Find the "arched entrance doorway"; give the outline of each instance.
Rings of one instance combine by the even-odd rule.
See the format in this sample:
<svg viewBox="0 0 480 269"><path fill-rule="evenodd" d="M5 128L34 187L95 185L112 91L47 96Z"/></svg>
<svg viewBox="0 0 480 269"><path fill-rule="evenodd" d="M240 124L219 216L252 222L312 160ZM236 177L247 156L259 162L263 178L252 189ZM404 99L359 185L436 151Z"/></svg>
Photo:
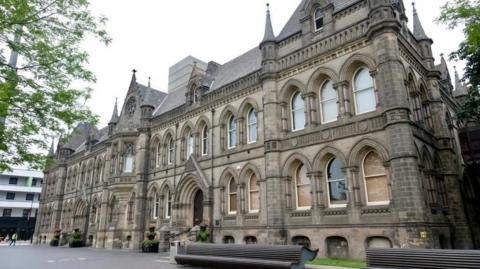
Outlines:
<svg viewBox="0 0 480 269"><path fill-rule="evenodd" d="M195 194L194 198L193 209L193 222L194 226L199 225L203 222L203 192L200 190L198 190Z"/></svg>

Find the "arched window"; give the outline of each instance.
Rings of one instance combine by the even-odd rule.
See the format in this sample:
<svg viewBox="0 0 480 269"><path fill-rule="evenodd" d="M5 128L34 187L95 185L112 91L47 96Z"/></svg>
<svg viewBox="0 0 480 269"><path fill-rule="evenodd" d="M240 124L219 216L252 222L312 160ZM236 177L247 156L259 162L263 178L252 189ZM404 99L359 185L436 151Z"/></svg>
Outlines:
<svg viewBox="0 0 480 269"><path fill-rule="evenodd" d="M297 91L292 97L291 104L291 109L292 127L292 131L295 131L304 129L305 127L306 120L305 119L305 103L301 95L301 91Z"/></svg>
<svg viewBox="0 0 480 269"><path fill-rule="evenodd" d="M228 144L228 149L231 149L236 147L237 141L236 133L237 127L236 119L233 115L229 117L228 124L227 132Z"/></svg>
<svg viewBox="0 0 480 269"><path fill-rule="evenodd" d="M201 148L202 156L204 156L208 155L208 145L209 147L208 140L208 130L207 125L205 125L202 130L202 135L201 140L202 140L201 144Z"/></svg>
<svg viewBox="0 0 480 269"><path fill-rule="evenodd" d="M247 143L253 143L257 141L257 121L256 110L253 108L251 108L247 116Z"/></svg>
<svg viewBox="0 0 480 269"><path fill-rule="evenodd" d="M190 129L190 131L188 131L185 137L186 141L186 159L188 159L193 152L194 148L194 140L193 133Z"/></svg>
<svg viewBox="0 0 480 269"><path fill-rule="evenodd" d="M248 183L249 197L249 212L254 213L258 212L260 207L260 195L258 183L256 174L254 173L253 172Z"/></svg>
<svg viewBox="0 0 480 269"><path fill-rule="evenodd" d="M193 91L192 89L193 99L192 97L193 104L196 104L198 101L198 94L197 96L198 92L196 87L195 85Z"/></svg>
<svg viewBox="0 0 480 269"><path fill-rule="evenodd" d="M333 83L330 79L323 84L320 94L321 100L321 115L322 123L326 123L331 122L337 120L338 114L338 107L337 103L338 99L337 93L333 86Z"/></svg>
<svg viewBox="0 0 480 269"><path fill-rule="evenodd" d="M409 94L409 98L411 109L412 120L416 122L420 122L424 119L423 118L421 107L421 103L420 96L417 90L416 90L414 82L412 77L410 77L408 83Z"/></svg>
<svg viewBox="0 0 480 269"><path fill-rule="evenodd" d="M134 153L133 144L129 143L127 144L126 145L125 155L124 164L124 172L129 173L133 172L134 162Z"/></svg>
<svg viewBox="0 0 480 269"><path fill-rule="evenodd" d="M155 167L160 167L161 159L161 144L159 141L156 145L155 152Z"/></svg>
<svg viewBox="0 0 480 269"><path fill-rule="evenodd" d="M363 164L363 172L364 176L366 197L367 201L367 205L382 205L389 204L389 192L386 173L386 170L380 157L375 151L370 151L372 152L367 153L364 159Z"/></svg>
<svg viewBox="0 0 480 269"><path fill-rule="evenodd" d="M159 194L155 191L154 197L153 212L152 211L153 215L153 219L157 219L159 215L158 211L159 213L160 199Z"/></svg>
<svg viewBox="0 0 480 269"><path fill-rule="evenodd" d="M329 199L329 203L330 207L339 207L346 206L347 202L347 198L346 183L342 169L343 165L342 162L335 158L330 161L327 167L327 178Z"/></svg>
<svg viewBox="0 0 480 269"><path fill-rule="evenodd" d="M165 219L170 219L171 215L171 194L169 189L167 188L165 192Z"/></svg>
<svg viewBox="0 0 480 269"><path fill-rule="evenodd" d="M235 241L234 237L230 236L224 236L223 241L224 244L235 244Z"/></svg>
<svg viewBox="0 0 480 269"><path fill-rule="evenodd" d="M169 165L172 164L173 164L175 156L174 157L175 150L175 146L173 138L170 138L168 143L168 147L167 162Z"/></svg>
<svg viewBox="0 0 480 269"><path fill-rule="evenodd" d="M311 208L311 190L310 181L307 175L307 170L305 165L300 164L295 171L294 178L295 176L296 199L296 208L299 210L307 210Z"/></svg>
<svg viewBox="0 0 480 269"><path fill-rule="evenodd" d="M231 214L236 214L237 212L237 187L234 178L232 177L229 182L228 185L228 213Z"/></svg>
<svg viewBox="0 0 480 269"><path fill-rule="evenodd" d="M354 90L353 88L355 102L356 114L361 114L377 110L376 109L376 99L374 89L374 83L373 79L369 73L369 71L365 66L357 71L354 80Z"/></svg>
<svg viewBox="0 0 480 269"><path fill-rule="evenodd" d="M257 244L257 238L254 236L247 236L244 238L245 244L249 245L250 244Z"/></svg>
<svg viewBox="0 0 480 269"><path fill-rule="evenodd" d="M319 31L319 30L323 29L324 22L323 19L323 14L320 8L317 8L315 11L315 16L314 20L315 26L315 31Z"/></svg>

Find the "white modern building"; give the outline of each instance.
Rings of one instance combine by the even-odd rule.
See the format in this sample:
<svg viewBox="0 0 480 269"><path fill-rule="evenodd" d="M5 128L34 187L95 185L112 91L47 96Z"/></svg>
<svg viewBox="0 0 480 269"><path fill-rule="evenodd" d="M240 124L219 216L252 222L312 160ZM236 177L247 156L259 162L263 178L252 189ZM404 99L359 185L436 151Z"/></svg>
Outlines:
<svg viewBox="0 0 480 269"><path fill-rule="evenodd" d="M43 172L24 169L14 169L11 171L6 171L0 174L0 236L10 235L17 231L19 239L28 240L34 232L35 220L39 206L40 195L43 176Z"/></svg>

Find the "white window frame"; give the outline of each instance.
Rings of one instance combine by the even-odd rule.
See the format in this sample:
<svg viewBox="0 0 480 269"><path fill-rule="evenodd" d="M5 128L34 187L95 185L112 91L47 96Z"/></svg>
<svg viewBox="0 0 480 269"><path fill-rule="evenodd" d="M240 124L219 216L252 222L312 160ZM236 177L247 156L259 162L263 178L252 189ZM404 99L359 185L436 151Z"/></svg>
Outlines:
<svg viewBox="0 0 480 269"><path fill-rule="evenodd" d="M227 148L229 149L233 149L236 147L237 141L237 133L236 135L237 128L237 124L236 119L234 115L232 115L228 118L227 125ZM234 142L232 146L231 139L232 133L236 134L235 135L235 141L232 142ZM233 122L235 127L232 131L231 121L232 122Z"/></svg>
<svg viewBox="0 0 480 269"><path fill-rule="evenodd" d="M328 200L328 207L331 208L342 208L347 207L348 203L348 192L347 195L347 199L345 204L331 204L330 193L330 184L328 183L333 182L344 181L346 185L346 183L347 183L345 178L341 179L331 180L329 180L328 173L329 175L329 171L328 169L330 165L336 158L332 158L329 162L327 162L325 177L326 179L328 194L327 196Z"/></svg>
<svg viewBox="0 0 480 269"><path fill-rule="evenodd" d="M186 147L186 159L188 159L194 152L194 139L192 130L189 130L186 135L185 137Z"/></svg>
<svg viewBox="0 0 480 269"><path fill-rule="evenodd" d="M258 185L257 185L255 190L252 190L251 181L253 176L257 177L256 176L256 174L252 173L249 178L248 183L248 205L249 213L258 213L259 211L259 209L253 209L251 208L252 202L251 204L252 198L252 193L257 193L260 195L260 189ZM260 196L259 197L259 208L260 206ZM257 178L257 184L258 182L258 176Z"/></svg>
<svg viewBox="0 0 480 269"><path fill-rule="evenodd" d="M135 156L133 146L134 148L134 145L130 143L125 145L125 157L123 167L123 172L126 173L132 173L134 172L135 164L134 160ZM129 159L131 159L131 169L128 169L127 171L127 164ZM128 146L131 146L132 148L132 152L130 153L127 152L128 148ZM84 176L84 182L86 179L85 174Z"/></svg>
<svg viewBox="0 0 480 269"><path fill-rule="evenodd" d="M208 136L209 138L208 131L208 126L205 124L202 130L202 135L201 140L202 140L201 144L201 148L202 156L207 156L208 154Z"/></svg>
<svg viewBox="0 0 480 269"><path fill-rule="evenodd" d="M228 197L227 202L228 210L227 210L229 215L233 215L237 214L237 210L231 210L231 202L230 202L232 194L233 195L235 195L235 199L237 202L238 198L237 196L238 192L237 187L235 181L233 177L232 176L228 182L227 189ZM230 189L230 187L232 183L235 185L235 192L231 192ZM237 209L238 207L238 203L236 203L237 205Z"/></svg>
<svg viewBox="0 0 480 269"><path fill-rule="evenodd" d="M256 143L258 138L258 130L257 125L258 119L257 117L255 108L252 108L248 111L247 116L247 144L249 144ZM256 136L255 140L252 139L251 134L251 130L254 130L256 135ZM254 122L250 122L250 114L253 113L254 115L255 120Z"/></svg>
<svg viewBox="0 0 480 269"><path fill-rule="evenodd" d="M318 28L317 27L317 20L321 18L323 20L324 18L323 13L320 8L316 8L313 15L314 19L314 26L315 32L323 30L324 26L324 22L322 22L322 27ZM317 12L319 12L319 10L322 15L322 16L317 17Z"/></svg>
<svg viewBox="0 0 480 269"><path fill-rule="evenodd" d="M338 120L338 115L339 111L338 106L338 93L332 85L333 90L336 92L336 98L334 98L326 100L323 99L323 91L329 82L330 82L334 83L330 80L326 80L322 85L320 88L320 95L319 93L320 99L320 105L321 123L324 124L334 122ZM334 101L332 100L336 100L335 104L336 106L337 118L334 119L329 121L325 121L324 118L324 103L328 103Z"/></svg>
<svg viewBox="0 0 480 269"><path fill-rule="evenodd" d="M298 184L298 172L304 164L302 163L297 166L298 167L294 170L295 184L295 188L296 206L296 210L301 211L307 211L311 209L312 206L313 205L300 207L299 204L299 192L298 187L309 185L311 191L311 186L312 186L311 182L308 184L301 184L303 185ZM310 202L312 205L312 197L310 197Z"/></svg>
<svg viewBox="0 0 480 269"><path fill-rule="evenodd" d="M369 68L365 66L361 66L363 67L358 68L353 77L353 84L352 82L353 88L353 96L355 107L355 115L360 115L376 111L376 107L378 103L375 92L375 80L374 78L370 76L369 72L370 72ZM358 110L357 93L369 91L369 90L373 91L373 92L375 99L375 106L373 109L365 111L366 112L358 112ZM372 80L372 87L358 90L356 86L356 79L359 74L363 69L365 69Z"/></svg>
<svg viewBox="0 0 480 269"><path fill-rule="evenodd" d="M197 88L194 88L192 91L193 96L192 100L193 104L196 104L198 102L197 95Z"/></svg>
<svg viewBox="0 0 480 269"><path fill-rule="evenodd" d="M172 165L174 161L175 155L174 157L175 150L175 146L174 141L172 136L169 140L168 145L167 162L168 165Z"/></svg>
<svg viewBox="0 0 480 269"><path fill-rule="evenodd" d="M160 167L161 163L161 145L160 141L159 141L156 146L155 157L156 164L155 162L155 164L156 168Z"/></svg>
<svg viewBox="0 0 480 269"><path fill-rule="evenodd" d="M290 100L291 124L292 132L303 130L305 129L306 120L305 110L306 112L306 106L305 102L302 97L302 93L299 91L297 91L293 93ZM295 128L295 112L299 111L302 110L303 110L303 114L304 120L305 123L303 127ZM303 108L294 110L294 98L298 95L300 99L301 98L304 105L303 104Z"/></svg>
<svg viewBox="0 0 480 269"><path fill-rule="evenodd" d="M385 205L389 205L390 204L390 200L375 202L369 202L369 199L367 187L367 179L365 175L365 160L368 155L373 152L379 156L380 157L381 157L377 151L371 150L366 153L363 158L362 163L362 172L364 188L365 198L366 196L366 202L367 206ZM371 175L368 176L369 178L376 177L384 176L387 181L387 188L388 186L388 178L386 168L385 170L385 174ZM390 194L388 188L387 189L387 195L389 198Z"/></svg>

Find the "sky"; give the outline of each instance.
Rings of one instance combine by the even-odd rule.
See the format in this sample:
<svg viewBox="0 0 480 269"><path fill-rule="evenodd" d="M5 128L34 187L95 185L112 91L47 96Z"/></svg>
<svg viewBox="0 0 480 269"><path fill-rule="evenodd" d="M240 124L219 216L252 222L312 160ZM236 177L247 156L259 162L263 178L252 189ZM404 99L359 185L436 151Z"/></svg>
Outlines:
<svg viewBox="0 0 480 269"><path fill-rule="evenodd" d="M105 28L113 39L112 44L105 46L93 39L87 39L82 46L90 55L88 68L96 74L97 82L92 86L94 90L87 104L100 118L99 127L107 126L117 96L120 108L127 92L133 69L137 69L137 81L146 85L150 76L152 87L166 92L168 83L168 68L190 54L206 62L214 61L222 64L259 45L264 33L266 0L189 0L173 1L151 0L91 0L91 9L94 14L106 16L109 20ZM416 0L416 6L426 34L434 40L433 51L437 65L440 60L440 53L448 54L456 50L463 36L460 29L450 30L434 21L440 15L440 8L447 0ZM269 0L273 25L275 34L279 33L301 0ZM405 2L409 19L410 30L412 28L412 9L411 2ZM464 64L450 62L449 66L453 76L453 66L456 65L461 74Z"/></svg>

